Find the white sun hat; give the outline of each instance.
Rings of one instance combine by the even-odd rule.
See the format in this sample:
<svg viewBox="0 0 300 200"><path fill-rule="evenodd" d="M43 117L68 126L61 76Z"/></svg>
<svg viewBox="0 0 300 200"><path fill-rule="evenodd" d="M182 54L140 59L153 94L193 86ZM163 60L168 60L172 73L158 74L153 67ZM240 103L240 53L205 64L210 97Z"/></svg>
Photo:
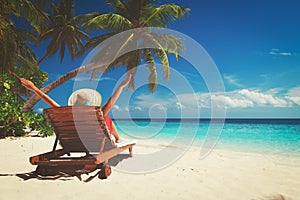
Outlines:
<svg viewBox="0 0 300 200"><path fill-rule="evenodd" d="M76 106L79 98L80 99L84 101L85 101L85 103L81 105L90 106L100 106L102 101L102 97L100 93L95 90L87 88L83 88L75 91L71 94L68 101L68 105L71 106Z"/></svg>

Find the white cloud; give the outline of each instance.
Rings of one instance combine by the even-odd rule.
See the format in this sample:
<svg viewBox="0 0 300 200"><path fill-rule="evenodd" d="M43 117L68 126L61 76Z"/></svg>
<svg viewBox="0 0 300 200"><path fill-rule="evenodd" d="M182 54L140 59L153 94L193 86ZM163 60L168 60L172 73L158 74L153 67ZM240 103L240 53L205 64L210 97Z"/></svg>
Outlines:
<svg viewBox="0 0 300 200"><path fill-rule="evenodd" d="M291 52L283 52L276 48L273 48L269 53L270 55L283 56L291 56L294 54Z"/></svg>
<svg viewBox="0 0 300 200"><path fill-rule="evenodd" d="M273 89L268 89L270 90L266 91L266 94L275 95L279 93L279 92L283 90L282 88L271 88Z"/></svg>
<svg viewBox="0 0 300 200"><path fill-rule="evenodd" d="M102 81L116 81L116 79L108 77L100 77L92 79L91 80L91 76L87 74L81 74L71 79L73 81L93 81L97 82Z"/></svg>
<svg viewBox="0 0 300 200"><path fill-rule="evenodd" d="M129 110L129 106L125 106L124 110L128 112Z"/></svg>
<svg viewBox="0 0 300 200"><path fill-rule="evenodd" d="M131 110L135 110L142 111L142 108L138 106L132 107L127 106L123 107L120 107L119 105L115 105L114 104L113 109L119 112L124 112L122 111L129 112Z"/></svg>
<svg viewBox="0 0 300 200"><path fill-rule="evenodd" d="M179 109L184 109L185 107L182 103L178 102L176 102L176 107Z"/></svg>
<svg viewBox="0 0 300 200"><path fill-rule="evenodd" d="M286 94L282 93L283 89L279 88L273 88L266 91L262 91L258 89L246 89L236 90L224 93L202 93L178 94L176 97L178 98L165 98L153 95L153 94L146 95L144 94L137 97L138 101L135 103L137 107L149 109L155 105L156 108L162 107L160 108L171 109L171 108L178 109L193 110L201 108L211 108L212 103L220 107L226 107L227 109L246 108L254 108L273 107L280 108L296 106L300 105L300 87L290 89Z"/></svg>
<svg viewBox="0 0 300 200"><path fill-rule="evenodd" d="M43 113L44 108L38 108L37 111L37 113Z"/></svg>
<svg viewBox="0 0 300 200"><path fill-rule="evenodd" d="M114 109L118 111L122 110L120 108L120 106L116 105L115 105L114 104L113 109Z"/></svg>
<svg viewBox="0 0 300 200"><path fill-rule="evenodd" d="M156 104L152 106L152 108L164 111L168 110L167 109L167 107L157 104Z"/></svg>
<svg viewBox="0 0 300 200"><path fill-rule="evenodd" d="M270 105L276 107L289 107L289 102L284 99L279 97L275 97L270 94L263 93L259 91L253 91L246 89L244 89L237 92L242 95L245 99L247 99L251 101L255 104L259 106L263 106Z"/></svg>
<svg viewBox="0 0 300 200"><path fill-rule="evenodd" d="M134 110L142 111L142 108L137 106L138 107L134 107Z"/></svg>
<svg viewBox="0 0 300 200"><path fill-rule="evenodd" d="M289 98L294 104L299 105L300 105L300 97L286 97Z"/></svg>
<svg viewBox="0 0 300 200"><path fill-rule="evenodd" d="M190 94L178 94L177 97L180 103L184 105L194 105L198 102L197 101L199 98L197 93L194 94L194 93Z"/></svg>
<svg viewBox="0 0 300 200"><path fill-rule="evenodd" d="M200 108L210 108L213 101L217 105L222 106L226 106L226 108L242 108L265 107L290 107L294 104L300 105L300 87L289 91L289 93L296 95L292 97L288 95L278 95L278 92L283 89L277 88L271 89L267 92L263 92L259 90L249 89L236 90L234 91L224 93L226 94L218 93L196 93L198 100L198 104ZM185 94L181 95L181 101L188 107L196 104L191 100L195 95L193 94Z"/></svg>
<svg viewBox="0 0 300 200"><path fill-rule="evenodd" d="M233 97L222 95L212 95L212 100L218 105L225 105L227 109L228 108L242 108L253 107L254 105L252 101L245 99L241 98Z"/></svg>
<svg viewBox="0 0 300 200"><path fill-rule="evenodd" d="M168 107L167 106L175 103L175 99L173 98L168 98L166 99L157 95L151 94L142 94L138 96L135 98L139 101L135 102L136 106L149 108L152 107L155 103L155 105L159 105L164 107Z"/></svg>
<svg viewBox="0 0 300 200"><path fill-rule="evenodd" d="M271 49L272 50L268 53L271 55L277 55L277 52L280 50L278 49L275 48Z"/></svg>
<svg viewBox="0 0 300 200"><path fill-rule="evenodd" d="M291 88L288 92L287 95L293 97L300 97L300 87L293 87L295 88Z"/></svg>
<svg viewBox="0 0 300 200"><path fill-rule="evenodd" d="M286 98L290 99L294 104L299 105L300 105L300 87L296 87L291 89L290 89L287 94Z"/></svg>
<svg viewBox="0 0 300 200"><path fill-rule="evenodd" d="M238 78L234 75L228 75L224 74L223 76L226 81L231 85L233 85L239 87L243 87L243 85L239 83Z"/></svg>
<svg viewBox="0 0 300 200"><path fill-rule="evenodd" d="M286 56L291 56L293 54L290 52L282 52L280 53L279 54L279 55Z"/></svg>

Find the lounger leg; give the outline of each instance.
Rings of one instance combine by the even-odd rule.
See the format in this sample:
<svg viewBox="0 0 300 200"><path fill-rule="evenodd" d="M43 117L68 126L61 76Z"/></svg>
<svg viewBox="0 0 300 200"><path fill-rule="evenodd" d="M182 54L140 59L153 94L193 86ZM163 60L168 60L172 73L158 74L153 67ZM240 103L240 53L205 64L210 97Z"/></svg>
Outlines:
<svg viewBox="0 0 300 200"><path fill-rule="evenodd" d="M133 147L130 147L129 150L130 157L134 156L133 155Z"/></svg>

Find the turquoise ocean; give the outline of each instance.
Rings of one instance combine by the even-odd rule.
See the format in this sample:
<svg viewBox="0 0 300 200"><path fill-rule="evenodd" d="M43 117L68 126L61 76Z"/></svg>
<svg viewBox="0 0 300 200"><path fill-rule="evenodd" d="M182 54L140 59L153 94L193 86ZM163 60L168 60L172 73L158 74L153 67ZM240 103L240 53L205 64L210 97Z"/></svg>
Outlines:
<svg viewBox="0 0 300 200"><path fill-rule="evenodd" d="M208 119L187 119L183 120L177 119L169 119L165 120L161 119L135 119L131 120L119 119L114 120L121 135L126 135L126 137L133 138L138 141L157 140L171 141L175 139L184 140L191 140L194 146L201 146L206 139L210 139L216 141L215 149L225 149L229 150L253 153L270 154L298 157L300 158L300 119L226 119L223 124L222 122L217 120L213 122ZM215 127L219 127L216 129L212 128L209 133L209 127Z"/></svg>

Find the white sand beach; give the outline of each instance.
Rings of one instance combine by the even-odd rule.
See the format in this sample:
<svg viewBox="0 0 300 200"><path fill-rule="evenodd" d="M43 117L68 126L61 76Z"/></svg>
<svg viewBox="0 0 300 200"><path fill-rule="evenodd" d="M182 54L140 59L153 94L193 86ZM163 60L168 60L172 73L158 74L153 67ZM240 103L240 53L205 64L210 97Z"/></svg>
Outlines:
<svg viewBox="0 0 300 200"><path fill-rule="evenodd" d="M199 160L199 148L195 146L191 147L180 159L171 165L156 172L144 174L131 174L118 171L116 167L112 167L112 174L108 179L104 180L96 178L87 183L81 181L76 177L61 177L57 179L42 179L37 177L26 180L26 176L35 170L36 166L32 166L29 162L29 157L35 155L46 152L51 150L53 145L54 137L43 138L33 137L26 137L22 138L9 138L0 140L0 160L1 164L0 171L0 200L13 199L20 199L24 200L29 199L81 199L129 199L133 200L138 199L176 199L235 200L270 199L300 199L300 158L278 157L240 152L236 152L224 150L214 150L210 155L203 159ZM149 148L166 148L161 144L153 143L149 145L137 144L135 151L138 154L149 151ZM93 174L83 175L85 179ZM123 160L119 164L127 161Z"/></svg>

